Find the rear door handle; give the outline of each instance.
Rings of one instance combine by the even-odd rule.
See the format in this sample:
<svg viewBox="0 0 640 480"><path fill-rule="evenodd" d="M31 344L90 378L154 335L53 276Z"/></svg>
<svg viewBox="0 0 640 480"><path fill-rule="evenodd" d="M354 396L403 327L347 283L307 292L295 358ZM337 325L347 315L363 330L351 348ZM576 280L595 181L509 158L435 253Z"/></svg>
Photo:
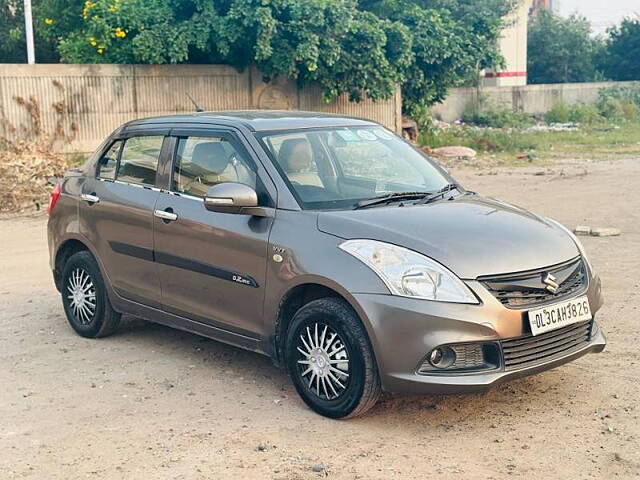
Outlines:
<svg viewBox="0 0 640 480"><path fill-rule="evenodd" d="M167 211L163 210L155 210L154 212L154 216L163 220L170 221L174 221L178 219L178 215L172 212Z"/></svg>
<svg viewBox="0 0 640 480"><path fill-rule="evenodd" d="M81 199L89 203L97 203L101 200L100 199L98 196L91 194L81 194Z"/></svg>

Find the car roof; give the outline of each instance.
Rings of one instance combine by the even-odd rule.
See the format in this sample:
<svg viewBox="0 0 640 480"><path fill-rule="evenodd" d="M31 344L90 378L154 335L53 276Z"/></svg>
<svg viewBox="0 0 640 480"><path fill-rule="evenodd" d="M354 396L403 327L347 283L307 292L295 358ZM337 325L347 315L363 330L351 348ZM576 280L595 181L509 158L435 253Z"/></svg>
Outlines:
<svg viewBox="0 0 640 480"><path fill-rule="evenodd" d="M274 110L240 110L236 111L200 112L189 114L173 115L153 117L134 120L125 124L124 128L136 126L144 126L185 123L192 124L220 124L227 125L240 124L253 131L268 131L341 126L374 126L379 124L370 120L329 113L302 111Z"/></svg>

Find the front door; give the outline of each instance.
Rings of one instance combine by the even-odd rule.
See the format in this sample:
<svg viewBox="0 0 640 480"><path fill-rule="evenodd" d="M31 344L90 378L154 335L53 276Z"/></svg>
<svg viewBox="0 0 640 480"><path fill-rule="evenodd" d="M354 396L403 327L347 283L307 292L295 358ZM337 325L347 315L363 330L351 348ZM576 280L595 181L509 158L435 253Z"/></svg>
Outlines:
<svg viewBox="0 0 640 480"><path fill-rule="evenodd" d="M159 189L155 187L158 162L165 137L162 133L148 133L144 135L115 140L104 153L99 162L95 178L87 178L82 187L80 206L80 231L95 247L102 265L109 280L116 293L124 298L158 308L161 303L160 284L153 258L153 210L159 194Z"/></svg>
<svg viewBox="0 0 640 480"><path fill-rule="evenodd" d="M269 234L273 219L234 214L212 212L205 209L203 199L208 188L215 184L225 182L240 182L257 189L262 206L271 206L271 201L258 172L258 168L237 136L230 131L208 132L191 135L175 135L176 148L171 170L170 191L160 193L155 209L155 259L159 269L162 287L163 307L166 311L203 323L255 338L262 334L262 311L265 287L266 260Z"/></svg>

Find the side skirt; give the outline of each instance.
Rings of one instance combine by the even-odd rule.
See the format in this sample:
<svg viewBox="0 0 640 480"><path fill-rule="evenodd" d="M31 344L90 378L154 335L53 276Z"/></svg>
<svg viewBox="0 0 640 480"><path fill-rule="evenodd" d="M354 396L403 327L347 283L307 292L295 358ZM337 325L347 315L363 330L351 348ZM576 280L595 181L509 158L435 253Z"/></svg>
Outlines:
<svg viewBox="0 0 640 480"><path fill-rule="evenodd" d="M110 292L109 296L114 308L118 311L138 317L151 322L160 324L192 333L254 352L269 356L263 347L261 340L193 320L125 299L118 295L114 292Z"/></svg>

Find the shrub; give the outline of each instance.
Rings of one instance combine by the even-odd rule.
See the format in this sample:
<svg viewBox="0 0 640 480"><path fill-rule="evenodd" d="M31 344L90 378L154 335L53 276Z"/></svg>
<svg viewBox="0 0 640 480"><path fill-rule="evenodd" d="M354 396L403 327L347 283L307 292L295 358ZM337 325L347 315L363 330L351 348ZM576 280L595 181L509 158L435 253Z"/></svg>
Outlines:
<svg viewBox="0 0 640 480"><path fill-rule="evenodd" d="M640 84L626 87L613 87L600 90L597 108L602 116L612 121L632 121L640 119Z"/></svg>
<svg viewBox="0 0 640 480"><path fill-rule="evenodd" d="M544 115L545 122L549 124L556 123L573 123L587 125L591 125L603 122L603 116L597 107L592 105L568 105L564 103L558 103Z"/></svg>
<svg viewBox="0 0 640 480"><path fill-rule="evenodd" d="M532 134L515 131L453 126L446 130L430 130L421 134L419 141L419 145L425 145L432 148L455 145L468 147L480 152L488 152L492 153L499 152L526 152L534 150L536 146L535 140Z"/></svg>
<svg viewBox="0 0 640 480"><path fill-rule="evenodd" d="M534 124L533 117L520 111L516 111L503 107L479 108L475 107L471 107L463 114L462 119L464 123L483 127L494 128L526 127Z"/></svg>

